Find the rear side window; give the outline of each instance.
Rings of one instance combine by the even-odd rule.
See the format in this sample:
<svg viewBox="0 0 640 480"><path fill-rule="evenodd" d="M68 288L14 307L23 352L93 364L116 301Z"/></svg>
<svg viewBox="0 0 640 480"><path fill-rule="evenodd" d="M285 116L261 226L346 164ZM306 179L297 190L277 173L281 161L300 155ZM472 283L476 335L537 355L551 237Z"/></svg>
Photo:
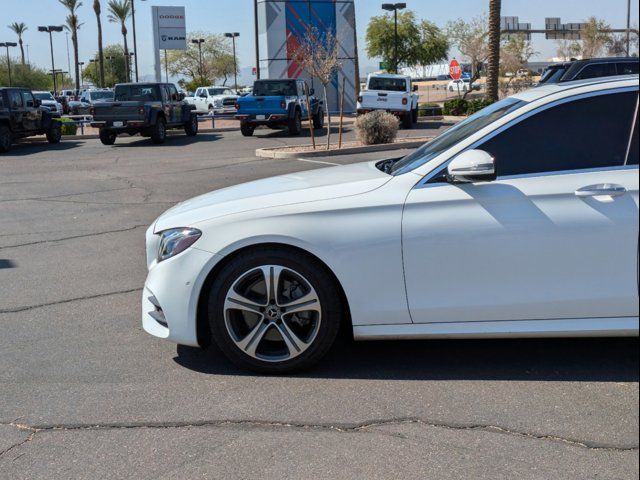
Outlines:
<svg viewBox="0 0 640 480"><path fill-rule="evenodd" d="M479 147L494 156L498 176L516 175L617 166L624 164L629 144L629 135L635 112L638 92L626 92L602 95L575 100L552 107L523 120L485 142Z"/></svg>
<svg viewBox="0 0 640 480"><path fill-rule="evenodd" d="M617 75L617 71L615 63L599 63L595 64L591 64L586 66L575 76L574 80L596 78L600 77L613 76Z"/></svg>
<svg viewBox="0 0 640 480"><path fill-rule="evenodd" d="M618 75L635 74L639 73L639 62L622 62L617 64Z"/></svg>
<svg viewBox="0 0 640 480"><path fill-rule="evenodd" d="M14 108L20 108L23 106L22 97L19 91L12 90L10 91L9 92L9 102L11 107Z"/></svg>

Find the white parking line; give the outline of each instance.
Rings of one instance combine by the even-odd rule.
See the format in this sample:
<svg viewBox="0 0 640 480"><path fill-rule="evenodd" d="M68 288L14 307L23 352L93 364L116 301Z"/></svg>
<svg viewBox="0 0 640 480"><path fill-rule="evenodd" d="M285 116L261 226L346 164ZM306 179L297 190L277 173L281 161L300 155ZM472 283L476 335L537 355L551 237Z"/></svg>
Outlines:
<svg viewBox="0 0 640 480"><path fill-rule="evenodd" d="M308 159L301 158L297 158L298 161L301 161L313 163L324 164L334 166L339 166L342 164L337 163Z"/></svg>

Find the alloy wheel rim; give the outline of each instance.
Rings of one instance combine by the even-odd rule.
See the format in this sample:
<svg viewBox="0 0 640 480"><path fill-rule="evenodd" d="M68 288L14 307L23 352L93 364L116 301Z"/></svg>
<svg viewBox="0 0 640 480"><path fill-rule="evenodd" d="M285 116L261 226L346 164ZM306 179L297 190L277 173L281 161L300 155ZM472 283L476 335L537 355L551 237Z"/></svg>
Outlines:
<svg viewBox="0 0 640 480"><path fill-rule="evenodd" d="M242 352L255 359L268 362L279 362L294 358L305 352L313 343L317 336L322 318L322 312L319 298L311 283L300 274L292 269L278 265L263 265L251 269L239 276L231 286L226 294L223 309L225 325L231 339Z"/></svg>

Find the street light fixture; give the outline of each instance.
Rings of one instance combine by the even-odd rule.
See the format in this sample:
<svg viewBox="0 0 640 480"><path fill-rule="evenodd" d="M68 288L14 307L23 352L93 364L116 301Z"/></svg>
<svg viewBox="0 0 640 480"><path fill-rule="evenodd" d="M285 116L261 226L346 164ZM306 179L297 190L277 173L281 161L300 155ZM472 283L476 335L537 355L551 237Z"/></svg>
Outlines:
<svg viewBox="0 0 640 480"><path fill-rule="evenodd" d="M55 67L53 50L52 33L55 32L63 32L63 26L38 26L38 31L48 33L50 37L50 44L52 67L52 72L55 72ZM53 81L54 93L57 93L57 84L56 75L52 73Z"/></svg>
<svg viewBox="0 0 640 480"><path fill-rule="evenodd" d="M11 71L11 67L9 51L9 47L16 47L18 43L10 42L2 42L4 43L0 43L0 47L5 47L6 49L7 60L8 70L8 77L9 85L11 88L12 84Z"/></svg>
<svg viewBox="0 0 640 480"><path fill-rule="evenodd" d="M235 38L240 36L240 33L236 32L231 32L233 33L224 33L225 37L230 38L232 39L233 49L234 71L234 82L235 88L236 94L238 90L237 77L237 62L236 57Z"/></svg>
<svg viewBox="0 0 640 480"><path fill-rule="evenodd" d="M398 71L398 39L397 18L397 14L398 10L406 9L406 3L382 3L382 9L386 11L394 11L394 71L397 75Z"/></svg>
<svg viewBox="0 0 640 480"><path fill-rule="evenodd" d="M199 55L199 67L200 81L202 85L204 82L203 68L202 49L202 45L205 41L205 39L201 38L197 38L199 39L192 39L191 42L198 45Z"/></svg>

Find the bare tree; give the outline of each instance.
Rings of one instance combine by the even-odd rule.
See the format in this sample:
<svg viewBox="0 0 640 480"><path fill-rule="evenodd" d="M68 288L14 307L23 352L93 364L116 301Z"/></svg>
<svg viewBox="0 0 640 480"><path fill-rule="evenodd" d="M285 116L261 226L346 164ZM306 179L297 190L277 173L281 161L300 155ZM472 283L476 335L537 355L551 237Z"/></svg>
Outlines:
<svg viewBox="0 0 640 480"><path fill-rule="evenodd" d="M582 49L581 53L583 58L592 58L597 57L602 54L606 47L611 42L611 34L604 31L611 28L604 20L591 17L585 21L586 25L581 34L581 45Z"/></svg>
<svg viewBox="0 0 640 480"><path fill-rule="evenodd" d="M446 31L452 45L456 46L458 50L471 64L471 76L470 85L480 77L481 65L486 61L488 54L488 21L485 15L473 18L468 23L462 19L458 19L447 24ZM470 88L464 95L466 96L471 90Z"/></svg>
<svg viewBox="0 0 640 480"><path fill-rule="evenodd" d="M298 62L311 76L317 78L323 86L323 95L327 118L327 151L330 147L331 123L331 117L328 107L327 90L327 86L333 79L335 75L340 69L342 63L339 57L339 42L338 37L329 31L324 31L320 32L316 27L307 28L307 30L303 37L299 39L299 45L293 56L293 60Z"/></svg>
<svg viewBox="0 0 640 480"><path fill-rule="evenodd" d="M563 61L567 61L580 55L581 49L580 45L575 41L564 39L560 39L556 41L557 45L556 55Z"/></svg>

